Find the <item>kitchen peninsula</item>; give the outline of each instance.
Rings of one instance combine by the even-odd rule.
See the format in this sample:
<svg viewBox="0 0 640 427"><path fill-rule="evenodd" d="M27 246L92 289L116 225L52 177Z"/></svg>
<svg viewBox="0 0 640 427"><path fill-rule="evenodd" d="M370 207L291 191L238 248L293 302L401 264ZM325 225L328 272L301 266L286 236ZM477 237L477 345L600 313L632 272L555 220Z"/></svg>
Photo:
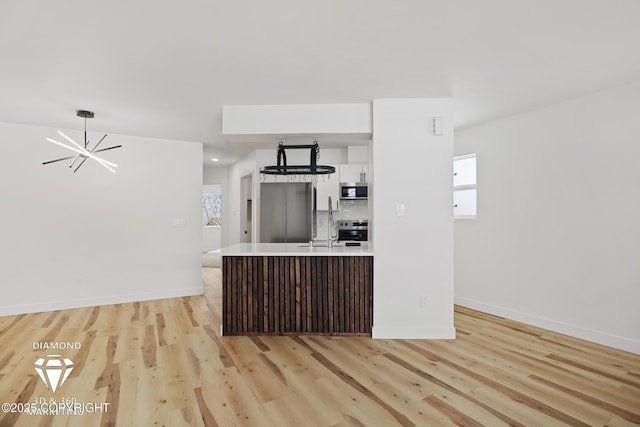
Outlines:
<svg viewBox="0 0 640 427"><path fill-rule="evenodd" d="M223 335L256 335L311 334L371 336L372 326L373 284L373 248L366 243L362 246L335 246L330 248L297 243L247 243L221 249L223 276Z"/></svg>

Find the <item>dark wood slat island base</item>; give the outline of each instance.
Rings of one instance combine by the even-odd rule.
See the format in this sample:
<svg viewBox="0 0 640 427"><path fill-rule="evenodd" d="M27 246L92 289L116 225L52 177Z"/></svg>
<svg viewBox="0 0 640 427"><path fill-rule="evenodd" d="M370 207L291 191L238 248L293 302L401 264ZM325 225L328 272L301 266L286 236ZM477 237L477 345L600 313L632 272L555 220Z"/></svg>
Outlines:
<svg viewBox="0 0 640 427"><path fill-rule="evenodd" d="M274 335L297 334L349 335L371 336L372 326L373 256L223 256L223 335Z"/></svg>

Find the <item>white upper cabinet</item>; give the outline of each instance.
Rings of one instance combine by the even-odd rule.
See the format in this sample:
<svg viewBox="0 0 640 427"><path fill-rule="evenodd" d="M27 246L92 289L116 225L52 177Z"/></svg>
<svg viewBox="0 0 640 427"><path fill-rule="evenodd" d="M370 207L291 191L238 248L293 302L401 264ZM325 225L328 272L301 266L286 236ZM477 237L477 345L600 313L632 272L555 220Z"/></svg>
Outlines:
<svg viewBox="0 0 640 427"><path fill-rule="evenodd" d="M340 165L340 182L355 182L368 181L368 165L364 164L348 164L346 165ZM361 173L364 173L363 180L361 178Z"/></svg>

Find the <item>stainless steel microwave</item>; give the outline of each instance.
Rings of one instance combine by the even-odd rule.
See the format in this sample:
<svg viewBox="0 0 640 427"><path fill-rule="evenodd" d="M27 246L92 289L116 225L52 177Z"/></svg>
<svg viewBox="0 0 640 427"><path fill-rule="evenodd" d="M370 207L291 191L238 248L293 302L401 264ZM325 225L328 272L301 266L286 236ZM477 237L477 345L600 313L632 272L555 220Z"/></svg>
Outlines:
<svg viewBox="0 0 640 427"><path fill-rule="evenodd" d="M350 183L342 182L339 187L340 191L340 199L345 200L368 199L368 182L352 182Z"/></svg>

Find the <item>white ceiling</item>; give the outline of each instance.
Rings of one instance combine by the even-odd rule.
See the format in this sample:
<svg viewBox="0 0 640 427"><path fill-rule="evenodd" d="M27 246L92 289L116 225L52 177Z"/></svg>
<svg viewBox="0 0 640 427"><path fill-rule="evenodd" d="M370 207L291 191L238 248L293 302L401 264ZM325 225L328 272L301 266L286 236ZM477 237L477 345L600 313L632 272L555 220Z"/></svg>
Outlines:
<svg viewBox="0 0 640 427"><path fill-rule="evenodd" d="M138 0L84 1L0 0L0 121L82 129L83 121L75 116L75 109L92 109L97 115L88 125L89 130L202 142L206 151L220 156L224 165L251 147L275 147L275 141L238 142L221 136L221 105L366 102L375 98L452 96L457 99L456 127L463 127L543 106L640 78L640 0L293 0L250 1L190 0L179 1Z"/></svg>

